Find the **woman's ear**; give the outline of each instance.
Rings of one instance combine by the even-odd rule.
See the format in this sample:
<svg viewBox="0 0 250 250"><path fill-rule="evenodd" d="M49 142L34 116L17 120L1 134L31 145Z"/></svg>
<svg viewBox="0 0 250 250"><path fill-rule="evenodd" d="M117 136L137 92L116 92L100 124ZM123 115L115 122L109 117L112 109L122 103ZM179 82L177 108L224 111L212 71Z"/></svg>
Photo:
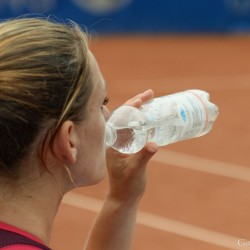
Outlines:
<svg viewBox="0 0 250 250"><path fill-rule="evenodd" d="M54 141L53 148L54 155L61 161L67 165L76 163L77 151L77 135L74 123L68 120L64 122L63 123L58 130Z"/></svg>

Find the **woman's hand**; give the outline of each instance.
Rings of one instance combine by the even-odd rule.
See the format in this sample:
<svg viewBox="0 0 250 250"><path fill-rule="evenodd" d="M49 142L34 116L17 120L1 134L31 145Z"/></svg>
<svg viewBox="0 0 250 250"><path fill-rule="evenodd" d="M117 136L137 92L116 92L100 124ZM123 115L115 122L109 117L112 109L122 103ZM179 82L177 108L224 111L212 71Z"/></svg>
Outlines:
<svg viewBox="0 0 250 250"><path fill-rule="evenodd" d="M139 201L143 194L145 190L146 182L146 167L148 162L158 149L157 145L151 142L147 143L141 151L135 154L128 155L122 154L110 148L107 151L107 164L109 176L109 180L110 184L108 196L111 199L115 201L128 203L131 202L133 203ZM127 101L124 105L128 105L133 106L138 108L144 103L150 100L154 97L154 93L152 90L148 90L143 93L139 94Z"/></svg>
<svg viewBox="0 0 250 250"><path fill-rule="evenodd" d="M127 105L137 107L135 108L140 108L144 103L149 101L154 98L154 94L153 90L150 89L144 92L139 94L125 102L123 105Z"/></svg>
<svg viewBox="0 0 250 250"><path fill-rule="evenodd" d="M146 182L146 167L149 160L155 153L157 150L157 145L153 143L147 143L141 151L135 154L128 155L122 154L110 148L107 151L107 164L109 175L109 191L102 208L95 222L86 245L86 250L126 250L131 249L132 241L134 235L134 231L138 206L139 201L145 190ZM131 105L139 108L143 103L152 99L154 94L152 90L149 90L134 97L126 102L125 105Z"/></svg>

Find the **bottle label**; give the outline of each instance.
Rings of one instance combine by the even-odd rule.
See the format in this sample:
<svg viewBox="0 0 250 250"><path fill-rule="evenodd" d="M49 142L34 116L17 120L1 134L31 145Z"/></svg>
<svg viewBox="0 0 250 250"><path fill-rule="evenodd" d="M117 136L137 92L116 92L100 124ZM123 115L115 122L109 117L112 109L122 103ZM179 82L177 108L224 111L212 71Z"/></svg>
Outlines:
<svg viewBox="0 0 250 250"><path fill-rule="evenodd" d="M201 99L201 97L194 92L196 91L189 91L166 96L160 98L156 98L151 102L147 104L142 107L142 111L146 114L151 128L149 135L149 140L154 141L159 145L165 145L182 140L194 137L200 136L207 124L208 120L208 116L206 100Z"/></svg>
<svg viewBox="0 0 250 250"><path fill-rule="evenodd" d="M193 137L197 136L202 133L203 129L204 130L207 125L208 120L207 109L206 103L197 95L193 92L187 92L181 96L180 96L178 112L178 117L184 121L186 125L182 130L181 137L180 139L184 139Z"/></svg>

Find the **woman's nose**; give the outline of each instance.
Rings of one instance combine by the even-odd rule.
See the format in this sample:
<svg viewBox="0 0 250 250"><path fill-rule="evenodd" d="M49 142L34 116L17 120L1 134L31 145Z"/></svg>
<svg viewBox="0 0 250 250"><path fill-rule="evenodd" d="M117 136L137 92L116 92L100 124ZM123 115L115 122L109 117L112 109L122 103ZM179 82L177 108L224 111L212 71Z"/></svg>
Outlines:
<svg viewBox="0 0 250 250"><path fill-rule="evenodd" d="M105 106L104 109L104 116L106 122L110 117L111 113L109 109Z"/></svg>

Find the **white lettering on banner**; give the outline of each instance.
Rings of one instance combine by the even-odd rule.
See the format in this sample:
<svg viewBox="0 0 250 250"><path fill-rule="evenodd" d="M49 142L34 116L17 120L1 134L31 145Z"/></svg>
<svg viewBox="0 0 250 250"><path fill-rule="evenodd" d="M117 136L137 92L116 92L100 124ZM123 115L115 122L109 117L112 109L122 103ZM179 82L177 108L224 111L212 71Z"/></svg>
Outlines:
<svg viewBox="0 0 250 250"><path fill-rule="evenodd" d="M77 6L83 10L98 14L103 14L118 10L128 5L133 0L72 0L73 3Z"/></svg>
<svg viewBox="0 0 250 250"><path fill-rule="evenodd" d="M2 11L8 9L15 14L18 14L23 11L28 10L32 12L40 13L46 11L50 11L56 4L57 0L33 0L0 0L0 11Z"/></svg>
<svg viewBox="0 0 250 250"><path fill-rule="evenodd" d="M244 247L249 246L250 246L250 241L249 241L245 239L239 239L238 241L238 245L243 247L244 245Z"/></svg>

